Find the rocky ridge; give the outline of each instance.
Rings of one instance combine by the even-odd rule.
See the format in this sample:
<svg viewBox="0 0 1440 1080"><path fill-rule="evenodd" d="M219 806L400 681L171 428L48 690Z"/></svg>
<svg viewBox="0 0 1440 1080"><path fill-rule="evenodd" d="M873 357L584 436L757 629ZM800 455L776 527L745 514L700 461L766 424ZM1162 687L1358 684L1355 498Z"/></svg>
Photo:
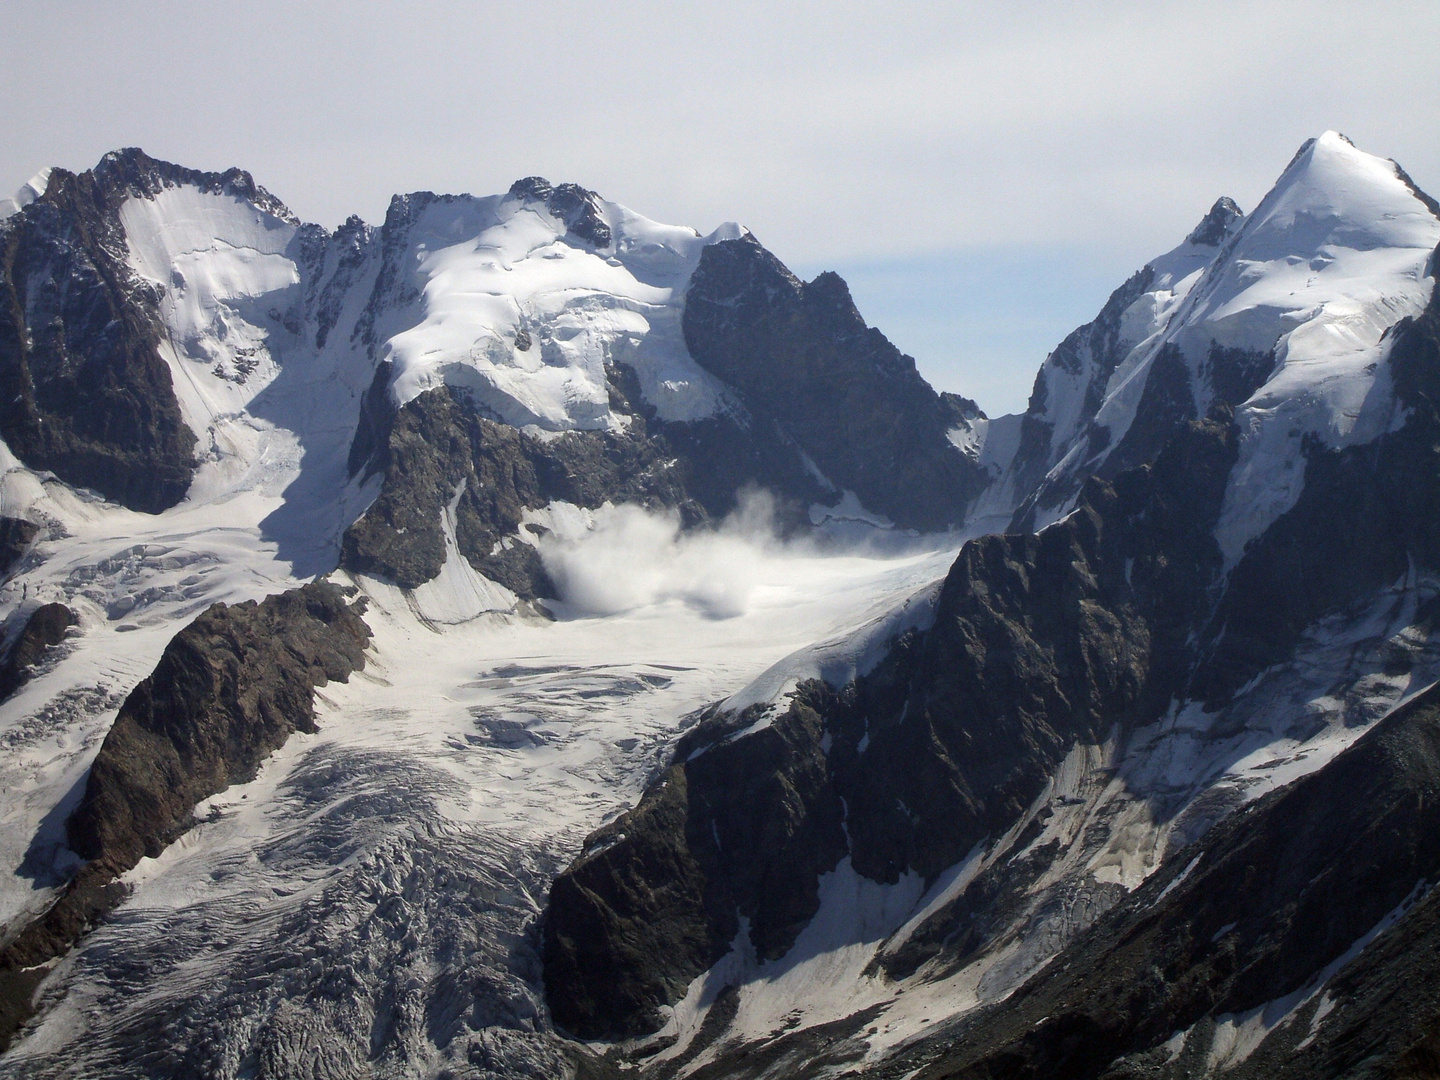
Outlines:
<svg viewBox="0 0 1440 1080"><path fill-rule="evenodd" d="M133 508L154 513L175 505L184 495L196 465L195 436L183 422L168 367L157 351L162 332L157 296L127 267L125 234L117 213L125 198L149 194L159 185L191 184L265 201L268 197L237 169L223 175L198 173L155 161L132 149L108 155L95 169L79 175L54 169L43 195L0 223L0 375L5 405L0 411L0 433L13 452L34 469L49 469L65 480Z"/></svg>
<svg viewBox="0 0 1440 1080"><path fill-rule="evenodd" d="M253 603L213 606L171 640L154 672L126 698L90 770L83 797L66 824L71 848L88 861L44 914L10 936L0 954L0 987L6 1044L29 1013L25 1003L47 965L63 955L88 928L127 895L118 878L146 856L154 857L192 824L194 807L205 798L253 778L262 761L295 731L314 731L314 689L362 667L370 632L357 611L334 584L315 583Z"/></svg>

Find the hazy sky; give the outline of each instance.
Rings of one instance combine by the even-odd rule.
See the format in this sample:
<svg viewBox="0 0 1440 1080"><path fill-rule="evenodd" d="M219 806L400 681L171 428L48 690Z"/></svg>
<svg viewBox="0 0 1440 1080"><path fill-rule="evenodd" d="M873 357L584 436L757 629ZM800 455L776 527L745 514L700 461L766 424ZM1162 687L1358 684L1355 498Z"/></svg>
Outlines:
<svg viewBox="0 0 1440 1080"><path fill-rule="evenodd" d="M1440 192L1440 81L1434 61L1440 3L1201 3L1058 4L542 3L85 3L0 1L0 187L12 190L47 163L83 170L107 150L129 144L196 168L244 167L304 218L333 226L352 212L378 223L393 192L422 189L491 193L530 173L579 182L652 218L708 229L738 219L800 273L836 268L850 280L863 314L911 354L936 385L970 394L992 413L1021 408L1042 356L1146 259L1176 244L1222 192L1250 210L1304 139L1335 127L1368 151L1398 159L1422 187Z"/></svg>

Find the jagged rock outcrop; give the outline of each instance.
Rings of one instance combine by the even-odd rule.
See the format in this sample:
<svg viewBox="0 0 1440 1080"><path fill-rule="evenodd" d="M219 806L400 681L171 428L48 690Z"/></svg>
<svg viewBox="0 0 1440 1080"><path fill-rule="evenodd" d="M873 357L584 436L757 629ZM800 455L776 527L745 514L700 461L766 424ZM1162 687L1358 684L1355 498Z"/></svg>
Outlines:
<svg viewBox="0 0 1440 1080"><path fill-rule="evenodd" d="M0 1043L6 1043L29 1014L29 996L50 961L64 954L92 924L123 900L127 890L115 879L147 856L155 856L193 824L192 809L205 798L252 778L264 759L297 731L314 731L314 689L363 667L370 631L338 586L318 582L256 602L214 605L171 640L154 671L127 697L91 768L83 798L67 823L69 845L88 861L46 912L19 931L0 952Z"/></svg>
<svg viewBox="0 0 1440 1080"><path fill-rule="evenodd" d="M598 194L575 184L566 182L554 187L544 177L532 176L516 181L509 190L510 195L543 203L554 216L565 223L570 234L598 249L610 248L613 240L611 229L600 213Z"/></svg>
<svg viewBox="0 0 1440 1080"><path fill-rule="evenodd" d="M737 493L748 486L764 486L788 498L792 520L810 503L829 495L806 471L798 458L772 432L743 427L735 418L723 415L685 423L663 423L645 408L629 372L617 368L612 371L612 406L630 420L623 431L573 431L542 439L489 419L447 386L428 391L396 411L383 425L384 449L370 464L385 475L379 497L344 536L341 565L352 571L382 576L410 589L438 576L445 559L442 513L453 501L457 547L475 569L526 599L556 595L535 548L516 536L525 512L558 500L593 509L610 500L678 510L687 526L718 519L736 507Z"/></svg>
<svg viewBox="0 0 1440 1080"><path fill-rule="evenodd" d="M557 1021L584 1037L617 1037L655 1030L663 1006L727 951L743 916L760 957L780 957L818 908L817 879L849 852L855 871L888 883L910 868L932 881L984 837L1003 834L1037 796L1056 767L1076 742L1099 743L1113 726L1151 719L1185 684L1190 634L1208 612L1207 591L1222 563L1212 530L1235 454L1235 436L1223 417L1185 427L1155 464L1130 471L1111 484L1092 479L1075 514L1039 535L989 536L967 544L945 581L932 630L902 637L879 668L838 693L816 682L802 687L785 713L757 733L731 739L747 718L716 718L681 742L672 768L635 809L587 841L590 852L555 883L546 924L546 985Z"/></svg>
<svg viewBox="0 0 1440 1080"><path fill-rule="evenodd" d="M1434 955L1436 901L1425 890L1440 874L1440 691L1432 689L1388 717L1325 768L1239 811L1191 846L1173 853L1164 867L1003 1005L978 1012L941 1038L927 1041L867 1075L940 1077L1182 1078L1196 1075L1226 1058L1234 1048L1216 1044L1215 1029L1228 1021L1234 1027L1263 1005L1272 1008L1258 1051L1232 1075L1337 1077L1366 1064L1368 1076L1422 1076L1440 1005L1436 981L1428 972L1412 983L1396 977L1411 967L1397 948L1403 942ZM1385 945L1325 991L1330 1005L1322 1013L1317 976L1416 899L1421 902ZM1363 1035L1355 1026L1359 1015L1375 1023ZM1290 1010L1301 1010L1290 1024L1275 1026ZM1383 993L1374 983L1389 974Z"/></svg>
<svg viewBox="0 0 1440 1080"><path fill-rule="evenodd" d="M780 425L833 485L853 491L865 505L906 527L938 530L957 523L989 477L950 443L946 432L956 424L950 407L919 375L912 359L902 354L877 330L865 325L841 277L827 272L804 284L749 234L707 246L687 290L683 324L688 350L699 363L739 391L751 413Z"/></svg>
<svg viewBox="0 0 1440 1080"><path fill-rule="evenodd" d="M0 578L7 577L29 550L41 530L39 526L25 519L6 516L0 516Z"/></svg>
<svg viewBox="0 0 1440 1080"><path fill-rule="evenodd" d="M253 777L261 762L295 731L314 731L314 689L362 667L370 630L336 585L314 583L257 602L212 606L171 641L156 668L126 699L92 766L84 797L66 826L71 848L84 857L124 868L159 851L190 824L191 809L202 799Z"/></svg>
<svg viewBox="0 0 1440 1080"><path fill-rule="evenodd" d="M49 649L62 643L71 627L77 625L78 619L74 612L64 604L52 602L38 607L29 614L0 664L0 700L7 698L29 679L34 666L42 661Z"/></svg>
<svg viewBox="0 0 1440 1080"><path fill-rule="evenodd" d="M95 169L79 174L54 169L44 194L0 224L0 435L24 463L137 510L156 513L183 499L196 465L196 437L183 422L166 361L156 352L163 333L156 292L131 271L118 208L127 197L151 195L165 186L186 183L272 205L275 213L289 214L242 172L202 173L157 161L134 149L107 155Z"/></svg>

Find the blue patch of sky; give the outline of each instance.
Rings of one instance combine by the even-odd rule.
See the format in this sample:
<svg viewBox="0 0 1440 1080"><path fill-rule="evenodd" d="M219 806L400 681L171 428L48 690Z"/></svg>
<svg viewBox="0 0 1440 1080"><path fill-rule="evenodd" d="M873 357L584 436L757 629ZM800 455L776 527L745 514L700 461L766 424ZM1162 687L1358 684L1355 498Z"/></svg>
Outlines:
<svg viewBox="0 0 1440 1080"><path fill-rule="evenodd" d="M991 416L1024 410L1038 369L1046 356L1074 328L1094 318L1110 294L1138 267L1096 258L1092 250L1058 247L976 248L887 259L850 261L827 265L794 264L792 270L808 280L827 268L844 277L863 317L915 360L920 373L936 387L971 397Z"/></svg>

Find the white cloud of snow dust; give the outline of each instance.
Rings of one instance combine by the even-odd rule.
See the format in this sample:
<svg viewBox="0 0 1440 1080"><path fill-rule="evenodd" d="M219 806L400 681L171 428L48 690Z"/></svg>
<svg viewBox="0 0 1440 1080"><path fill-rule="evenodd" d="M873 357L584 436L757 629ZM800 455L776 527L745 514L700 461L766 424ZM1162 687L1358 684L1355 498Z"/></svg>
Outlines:
<svg viewBox="0 0 1440 1080"><path fill-rule="evenodd" d="M763 491L743 494L738 509L714 528L683 531L679 515L673 511L651 511L632 504L610 505L557 527L540 541L541 557L570 613L581 615L611 615L666 601L677 601L710 618L725 619L745 614L757 582L778 562L815 551L808 541L784 542L777 536L773 498Z"/></svg>

